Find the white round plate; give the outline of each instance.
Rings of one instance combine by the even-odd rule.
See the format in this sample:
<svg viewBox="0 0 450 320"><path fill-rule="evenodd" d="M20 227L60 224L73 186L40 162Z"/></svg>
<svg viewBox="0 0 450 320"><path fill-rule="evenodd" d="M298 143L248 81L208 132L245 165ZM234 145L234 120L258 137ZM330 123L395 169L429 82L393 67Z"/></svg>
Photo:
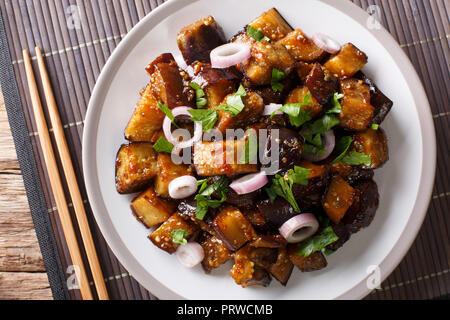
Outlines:
<svg viewBox="0 0 450 320"><path fill-rule="evenodd" d="M378 272L368 276L372 266L378 266L381 280L388 276L399 263L413 242L424 218L431 195L435 172L436 155L434 127L427 98L416 72L401 48L384 29L373 29L374 24L367 13L348 1L320 0L226 0L171 0L152 12L137 25L120 44L104 68L91 98L86 121L83 144L83 161L85 180L91 205L100 229L114 253L134 278L160 299L360 299L371 291L366 282L372 283ZM286 288L275 281L267 288L240 288L228 275L230 264L206 276L199 266L191 270L181 267L173 257L155 247L147 238L149 232L130 213L131 196L120 195L115 191L114 170L116 152L124 141L123 133L138 98L138 92L150 81L144 67L162 52L177 52L176 35L181 28L205 16L213 15L229 38L240 30L250 21L275 6L294 28L301 28L308 34L319 32L329 35L341 43L351 42L368 54L369 62L364 70L396 104L383 126L389 138L390 161L375 173L381 196L380 207L371 226L351 238L342 249L328 257L329 267L317 272L302 273L295 269Z"/></svg>

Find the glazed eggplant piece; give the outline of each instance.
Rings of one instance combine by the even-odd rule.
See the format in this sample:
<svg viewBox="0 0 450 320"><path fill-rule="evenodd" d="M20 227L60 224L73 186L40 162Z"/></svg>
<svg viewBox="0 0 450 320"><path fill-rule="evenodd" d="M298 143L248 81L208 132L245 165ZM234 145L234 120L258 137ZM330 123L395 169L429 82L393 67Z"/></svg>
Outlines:
<svg viewBox="0 0 450 320"><path fill-rule="evenodd" d="M275 8L272 8L250 23L249 26L262 31L262 33L272 41L277 41L287 36L293 29L285 19L281 15Z"/></svg>
<svg viewBox="0 0 450 320"><path fill-rule="evenodd" d="M272 249L282 248L286 246L287 245L287 241L279 234L259 234L254 241L250 243L250 247L251 246L255 248L274 248Z"/></svg>
<svg viewBox="0 0 450 320"><path fill-rule="evenodd" d="M231 206L226 206L221 209L219 213L212 222L211 226L217 235L228 247L231 251L236 251L242 247L248 242L256 238L256 233L252 225L245 217L240 210Z"/></svg>
<svg viewBox="0 0 450 320"><path fill-rule="evenodd" d="M132 201L131 206L132 211L136 218L141 222L148 228L153 227L162 223L169 219L171 215L175 212L176 206L173 202L158 197L153 187L151 187L145 191L145 192L138 196Z"/></svg>
<svg viewBox="0 0 450 320"><path fill-rule="evenodd" d="M305 83L308 76L311 72L313 69L315 64L311 63L301 62L299 62L297 63L296 72L299 78L303 84Z"/></svg>
<svg viewBox="0 0 450 320"><path fill-rule="evenodd" d="M121 194L129 194L145 190L150 185L152 180L157 175L157 166L156 153L150 143L142 142L134 142L128 145L122 145L116 157L116 175L115 179L117 191Z"/></svg>
<svg viewBox="0 0 450 320"><path fill-rule="evenodd" d="M357 196L357 191L346 182L343 178L339 176L335 176L332 181L325 195L323 204L323 208L328 216L335 224L339 223L354 202Z"/></svg>
<svg viewBox="0 0 450 320"><path fill-rule="evenodd" d="M179 244L173 242L172 232L181 229L183 229L188 232L186 239L189 239L195 235L200 229L194 224L184 219L177 213L175 213L165 222L150 235L149 238L153 243L157 247L171 254L175 252L179 246Z"/></svg>
<svg viewBox="0 0 450 320"><path fill-rule="evenodd" d="M278 252L276 262L270 266L268 270L272 276L280 282L284 286L286 286L289 279L292 273L294 266L289 257L286 247L278 248Z"/></svg>
<svg viewBox="0 0 450 320"><path fill-rule="evenodd" d="M379 205L379 196L377 184L372 180L360 181L354 188L359 192L354 202L343 219L343 222L349 231L351 233L355 233L369 226L373 220Z"/></svg>
<svg viewBox="0 0 450 320"><path fill-rule="evenodd" d="M265 200L258 203L257 206L258 209L261 213L270 229L275 232L279 232L279 228L287 221L296 215L294 208L285 199L278 197L273 203L269 200Z"/></svg>
<svg viewBox="0 0 450 320"><path fill-rule="evenodd" d="M289 244L287 247L289 259L300 271L305 272L310 272L320 270L327 266L327 262L325 257L322 252L318 251L313 253L307 257L297 254L300 244Z"/></svg>
<svg viewBox="0 0 450 320"><path fill-rule="evenodd" d="M224 264L232 258L233 252L219 239L217 237L206 234L204 234L199 241L199 243L202 247L204 251L205 256L202 262L202 266L205 272L205 273L209 273L213 270Z"/></svg>
<svg viewBox="0 0 450 320"><path fill-rule="evenodd" d="M304 186L299 184L294 184L292 190L295 197L299 205L302 210L310 210L321 206L322 196L328 184L329 176L327 167L324 165L314 164L310 162L306 161L302 161L299 166L310 170L308 178L308 185Z"/></svg>
<svg viewBox="0 0 450 320"><path fill-rule="evenodd" d="M291 92L286 100L286 104L292 104L303 103L305 100L305 98L308 94L311 98L311 102L312 100L313 105L304 105L300 108L306 111L310 114L312 118L316 118L320 116L322 114L323 108L321 104L312 96L310 91L309 91L308 87L298 87Z"/></svg>
<svg viewBox="0 0 450 320"><path fill-rule="evenodd" d="M230 274L237 284L245 288L246 287L257 285L263 286L265 287L269 285L271 281L270 275L261 267L257 266L251 258L252 251L256 249L246 246L241 249L235 253L234 258L235 263L233 267L230 271Z"/></svg>
<svg viewBox="0 0 450 320"><path fill-rule="evenodd" d="M345 165L340 162L329 165L329 170L332 175L339 175L347 181L352 186L356 183L363 180L371 180L374 176L374 170L370 169L366 169L360 166L351 166Z"/></svg>
<svg viewBox="0 0 450 320"><path fill-rule="evenodd" d="M337 78L332 75L327 69L322 67L318 62L313 67L311 71L306 78L305 84L314 98L316 99L319 104L324 105L328 103L330 99L334 94L337 90L338 84Z"/></svg>
<svg viewBox="0 0 450 320"><path fill-rule="evenodd" d="M348 78L353 76L359 71L367 64L368 58L366 54L358 49L357 47L350 43L348 43L341 48L340 52L336 55L330 58L324 65L332 74L340 78Z"/></svg>
<svg viewBox="0 0 450 320"><path fill-rule="evenodd" d="M258 94L251 91L247 91L246 96L242 98L245 107L240 113L233 117L230 112L219 110L219 119L215 127L221 132L225 134L227 129L245 129L249 125L255 123L260 119L261 115L264 110L265 106L263 98ZM227 104L227 97L224 98L223 104Z"/></svg>
<svg viewBox="0 0 450 320"><path fill-rule="evenodd" d="M279 41L288 51L295 60L309 63L318 61L322 60L327 57L328 54L320 48L309 38L299 29L298 29L291 32L285 37Z"/></svg>
<svg viewBox="0 0 450 320"><path fill-rule="evenodd" d="M270 168L268 174L274 174L278 172L291 169L295 165L300 165L302 153L303 150L304 138L297 132L284 127L272 126L267 129L267 139L265 146L263 159L261 160L263 168ZM276 153L277 155L272 157L272 152Z"/></svg>
<svg viewBox="0 0 450 320"><path fill-rule="evenodd" d="M350 238L351 235L344 223L341 221L340 223L331 225L334 232L339 239L335 242L327 246L326 249L333 251L335 251L342 247Z"/></svg>
<svg viewBox="0 0 450 320"><path fill-rule="evenodd" d="M184 28L178 33L177 40L178 46L187 64L189 65L197 61L202 62L210 62L210 52L217 47L224 44L225 42L222 32L213 17L209 16L198 21Z"/></svg>
<svg viewBox="0 0 450 320"><path fill-rule="evenodd" d="M393 102L381 91L379 89L373 81L369 78L362 72L360 70L354 77L361 80L370 87L371 98L370 100L371 104L375 109L373 118L372 123L377 124L381 124L389 113L393 106Z"/></svg>
<svg viewBox="0 0 450 320"><path fill-rule="evenodd" d="M387 138L383 130L380 127L378 130L368 129L365 131L356 133L354 136L353 151L363 153L371 157L371 164L369 168L363 167L367 169L375 169L380 167L389 160L389 152L387 142Z"/></svg>
<svg viewBox="0 0 450 320"><path fill-rule="evenodd" d="M178 204L178 213L183 219L188 220L197 225L201 229L209 234L216 236L216 232L212 227L212 223L214 219L219 213L219 209L209 208L207 213L203 220L196 219L196 210L197 204L196 200L192 197L191 198L183 200Z"/></svg>
<svg viewBox="0 0 450 320"><path fill-rule="evenodd" d="M264 269L268 270L273 264L277 262L278 254L278 249L273 248L255 247L251 246L251 248L249 251L249 257L252 262L258 267L264 268Z"/></svg>
<svg viewBox="0 0 450 320"><path fill-rule="evenodd" d="M210 63L196 63L189 67L187 71L194 82L201 86L205 93L207 101L206 107L211 109L220 105L226 96L236 92L237 87L242 77L234 68L218 69L212 68Z"/></svg>
<svg viewBox="0 0 450 320"><path fill-rule="evenodd" d="M374 108L370 103L370 89L362 80L354 79L346 79L341 81L340 88L340 92L345 96L341 101L342 111L339 115L342 127L349 130L362 131L368 128L372 124L374 112Z"/></svg>
<svg viewBox="0 0 450 320"><path fill-rule="evenodd" d="M169 197L169 186L170 182L179 177L188 175L192 176L193 174L191 167L187 165L181 164L176 164L172 162L171 155L166 153L159 153L157 162L158 172L155 182L155 189L158 194L165 197Z"/></svg>
<svg viewBox="0 0 450 320"><path fill-rule="evenodd" d="M269 229L266 223L266 221L264 217L258 209L241 209L244 215L249 221L257 232L265 232L269 231ZM256 201L251 203L253 207L255 202L256 204Z"/></svg>

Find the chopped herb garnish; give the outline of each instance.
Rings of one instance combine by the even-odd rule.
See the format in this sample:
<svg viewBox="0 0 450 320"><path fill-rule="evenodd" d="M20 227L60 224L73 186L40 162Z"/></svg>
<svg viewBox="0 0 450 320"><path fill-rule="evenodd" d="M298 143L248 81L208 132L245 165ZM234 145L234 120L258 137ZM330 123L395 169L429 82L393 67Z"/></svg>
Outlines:
<svg viewBox="0 0 450 320"><path fill-rule="evenodd" d="M160 153L172 153L174 146L174 145L161 136L153 146L154 150Z"/></svg>
<svg viewBox="0 0 450 320"><path fill-rule="evenodd" d="M244 87L241 85L236 93L227 97L226 104L222 104L214 109L219 110L225 111L229 113L234 117L238 115L245 107L243 100L243 99L247 94Z"/></svg>
<svg viewBox="0 0 450 320"><path fill-rule="evenodd" d="M269 201L270 199L271 203L274 203L275 199L276 199L277 195L275 192L272 188L266 187L265 190L269 197Z"/></svg>
<svg viewBox="0 0 450 320"><path fill-rule="evenodd" d="M171 232L171 235L174 243L182 245L186 245L187 243L186 237L189 235L189 232L183 229L178 229Z"/></svg>
<svg viewBox="0 0 450 320"><path fill-rule="evenodd" d="M379 124L372 124L371 127L371 129L376 130L380 129L379 128Z"/></svg>
<svg viewBox="0 0 450 320"><path fill-rule="evenodd" d="M253 27L250 25L249 24L246 31L249 36L257 41L266 41L270 42L270 39L264 35L261 29L257 29Z"/></svg>
<svg viewBox="0 0 450 320"><path fill-rule="evenodd" d="M272 76L271 83L272 89L276 92L282 92L284 88L284 85L281 83L280 82L283 78L285 75L285 73L275 68L273 68L272 71Z"/></svg>
<svg viewBox="0 0 450 320"><path fill-rule="evenodd" d="M202 181L201 187L198 194L193 198L197 201L196 214L196 219L203 220L208 211L208 208L218 208L227 199L226 194L228 192L228 188L229 182L227 178L222 177L212 185L208 185L208 182L212 179L206 179ZM220 200L210 199L211 195L216 192L223 198Z"/></svg>
<svg viewBox="0 0 450 320"><path fill-rule="evenodd" d="M340 120L334 115L330 115L326 114L321 118L317 120L308 126L309 131L313 134L324 134L340 123Z"/></svg>
<svg viewBox="0 0 450 320"><path fill-rule="evenodd" d="M205 93L201 86L197 83L195 82L191 82L190 85L192 89L194 89L196 96L196 102L197 108L201 109L206 106L207 102L207 100L205 97Z"/></svg>
<svg viewBox="0 0 450 320"><path fill-rule="evenodd" d="M350 151L341 161L344 165L355 166L361 165L365 165L366 167L370 167L372 163L372 159L369 155L353 151Z"/></svg>
<svg viewBox="0 0 450 320"><path fill-rule="evenodd" d="M343 98L344 98L344 96L343 94L335 93L331 101L331 108L325 113L330 114L340 114L342 111L342 105L341 105L339 100Z"/></svg>
<svg viewBox="0 0 450 320"><path fill-rule="evenodd" d="M175 119L171 110L171 109L162 103L160 102L158 102L158 106L165 115L171 120L172 124L177 127L179 126L175 123Z"/></svg>
<svg viewBox="0 0 450 320"><path fill-rule="evenodd" d="M318 134L314 135L309 133L302 133L302 135L305 139L306 142L303 147L303 152L307 153L308 154L321 156L325 153L325 149L323 147L322 135Z"/></svg>
<svg viewBox="0 0 450 320"><path fill-rule="evenodd" d="M326 150L321 147L318 147L311 144L306 143L303 147L303 152L307 154L314 155L316 155L320 157L325 154Z"/></svg>
<svg viewBox="0 0 450 320"><path fill-rule="evenodd" d="M315 252L324 250L327 246L335 242L339 239L330 225L324 229L317 235L307 239L301 243L301 245L297 252L297 255L307 257L311 255L311 254Z"/></svg>
<svg viewBox="0 0 450 320"><path fill-rule="evenodd" d="M199 192L200 193L207 187L207 183L213 178L206 178L208 179L198 180L197 183L197 187L202 187Z"/></svg>
<svg viewBox="0 0 450 320"><path fill-rule="evenodd" d="M203 128L203 131L206 132L212 129L218 120L219 119L219 115L217 111L212 110L208 109L192 109L187 111L192 115L191 121L197 122L201 124Z"/></svg>
<svg viewBox="0 0 450 320"><path fill-rule="evenodd" d="M278 110L283 112L289 116L291 125L297 127L301 126L312 119L310 113L302 108L304 106L314 105L311 100L311 95L307 94L304 98L304 101L301 103L287 104Z"/></svg>
<svg viewBox="0 0 450 320"><path fill-rule="evenodd" d="M256 161L258 150L258 142L255 134L250 134L245 144L245 146L239 162L242 164L245 164L256 163Z"/></svg>
<svg viewBox="0 0 450 320"><path fill-rule="evenodd" d="M331 163L334 164L335 164L339 162L344 158L348 151L353 141L353 138L349 136L344 136L346 137L341 138L337 144L336 147L336 153L340 155Z"/></svg>

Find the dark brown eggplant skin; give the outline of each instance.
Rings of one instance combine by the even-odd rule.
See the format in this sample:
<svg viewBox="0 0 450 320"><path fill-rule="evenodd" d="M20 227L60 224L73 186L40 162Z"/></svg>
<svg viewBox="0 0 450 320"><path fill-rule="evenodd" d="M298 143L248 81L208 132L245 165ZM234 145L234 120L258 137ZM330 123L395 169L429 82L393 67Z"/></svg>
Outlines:
<svg viewBox="0 0 450 320"><path fill-rule="evenodd" d="M263 268L267 270L269 268L275 263L276 263L278 256L278 249L270 248L265 248L259 247L261 248L252 248L249 253L249 257L251 261L255 263L256 266Z"/></svg>
<svg viewBox="0 0 450 320"><path fill-rule="evenodd" d="M287 247L289 258L294 265L302 272L310 272L320 270L326 267L328 264L326 259L322 252L318 251L313 253L307 257L301 256L297 254L298 249L301 244L289 244Z"/></svg>
<svg viewBox="0 0 450 320"><path fill-rule="evenodd" d="M269 200L264 200L258 203L257 207L265 219L268 226L275 233L279 232L279 228L288 220L297 215L295 211L288 201L282 198L277 197L273 203Z"/></svg>
<svg viewBox="0 0 450 320"><path fill-rule="evenodd" d="M272 280L272 279L270 275L265 269L255 266L254 271L252 278L244 282L242 285L244 288L252 286L261 286L265 287L269 286Z"/></svg>
<svg viewBox="0 0 450 320"><path fill-rule="evenodd" d="M360 166L347 166L341 163L331 164L328 167L331 176L338 174L352 186L356 184L361 181L373 179L374 175L374 169L369 169L363 168Z"/></svg>
<svg viewBox="0 0 450 320"><path fill-rule="evenodd" d="M278 249L278 253L276 261L268 270L273 277L277 280L284 286L286 286L291 276L294 266L289 258L286 246Z"/></svg>
<svg viewBox="0 0 450 320"><path fill-rule="evenodd" d="M330 99L334 94L337 90L338 82L337 78L330 74L327 74L319 63L316 63L306 79L305 84L308 88L312 95L318 102L319 104L324 105L328 103Z"/></svg>
<svg viewBox="0 0 450 320"><path fill-rule="evenodd" d="M351 234L356 233L364 228L368 227L370 225L374 218L379 205L379 194L377 184L372 180L366 180L358 183L353 187L358 191L359 194L353 204L349 209L342 221L345 225L348 230Z"/></svg>
<svg viewBox="0 0 450 320"><path fill-rule="evenodd" d="M178 213L183 219L192 221L202 229L212 235L216 236L216 233L211 226L214 219L219 213L219 209L209 208L208 212L203 220L196 219L196 201L192 196L191 198L183 200L178 204Z"/></svg>
<svg viewBox="0 0 450 320"><path fill-rule="evenodd" d="M270 168L267 173L270 175L293 168L295 165L299 165L302 159L301 158L303 149L304 139L298 132L287 128L276 126L269 126L267 130L268 137L265 145L264 158L264 162L268 162L270 159L272 150L276 150L278 145L278 156L274 156L274 161L269 164L263 164L263 168ZM278 139L276 135L278 131Z"/></svg>
<svg viewBox="0 0 450 320"><path fill-rule="evenodd" d="M340 222L339 224L333 224L331 225L334 232L338 237L339 239L335 242L327 246L326 248L330 250L335 251L342 247L350 238L351 235L344 223Z"/></svg>
<svg viewBox="0 0 450 320"><path fill-rule="evenodd" d="M307 187L299 184L294 184L292 189L294 196L298 203L302 211L309 210L313 210L316 208L321 207L322 201L322 197L326 189L329 182L329 174L327 170L322 176L315 178L309 180Z"/></svg>
<svg viewBox="0 0 450 320"><path fill-rule="evenodd" d="M371 97L371 105L375 108L374 115L372 122L380 125L385 119L391 110L393 106L393 101L388 98L376 85L375 83L362 72L360 70L354 77L361 80L370 87Z"/></svg>

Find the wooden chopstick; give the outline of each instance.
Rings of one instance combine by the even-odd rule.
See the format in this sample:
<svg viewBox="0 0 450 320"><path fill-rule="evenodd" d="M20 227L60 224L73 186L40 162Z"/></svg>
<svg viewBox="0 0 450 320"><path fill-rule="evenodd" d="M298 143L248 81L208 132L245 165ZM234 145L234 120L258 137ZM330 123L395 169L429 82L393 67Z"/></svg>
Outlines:
<svg viewBox="0 0 450 320"><path fill-rule="evenodd" d="M36 47L36 54L42 83L55 138L57 147L70 194L84 246L98 296L100 300L108 300L109 298L103 275L98 258L86 213L80 190L78 185L77 180L63 128L49 78L40 47Z"/></svg>
<svg viewBox="0 0 450 320"><path fill-rule="evenodd" d="M52 190L55 200L64 235L66 240L72 262L76 268L74 268L81 294L84 300L92 300L93 298L89 283L84 266L74 229L71 219L62 184L58 170L57 164L52 145L41 103L37 86L32 67L28 50L24 50L23 55L25 68L34 115L45 162Z"/></svg>

